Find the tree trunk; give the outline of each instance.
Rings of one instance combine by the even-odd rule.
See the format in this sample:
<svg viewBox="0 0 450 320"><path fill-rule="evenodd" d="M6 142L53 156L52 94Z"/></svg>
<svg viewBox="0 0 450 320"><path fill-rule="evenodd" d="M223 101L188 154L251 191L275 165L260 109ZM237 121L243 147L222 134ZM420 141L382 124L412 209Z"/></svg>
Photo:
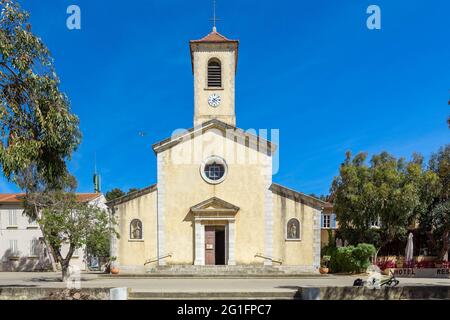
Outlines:
<svg viewBox="0 0 450 320"><path fill-rule="evenodd" d="M375 262L377 261L379 252L384 246L390 242L391 241L386 241L382 242L376 251L374 256Z"/></svg>
<svg viewBox="0 0 450 320"><path fill-rule="evenodd" d="M429 253L427 254L431 255L434 252L436 252L436 246L437 248L436 241L436 240L433 234L429 229L427 232L426 230L427 240L427 246L431 249Z"/></svg>
<svg viewBox="0 0 450 320"><path fill-rule="evenodd" d="M443 238L442 241L443 241L441 250L439 251L438 260L439 261L448 261L448 254L447 254L450 248L450 244L449 240L450 230L447 229L443 234Z"/></svg>
<svg viewBox="0 0 450 320"><path fill-rule="evenodd" d="M49 245L45 237L43 227L40 225L39 224L42 233L43 235L43 241L45 248L46 246L47 251L50 261L52 267L52 271L55 272L57 271L54 252L51 246L52 245Z"/></svg>
<svg viewBox="0 0 450 320"><path fill-rule="evenodd" d="M60 258L62 271L62 281L65 282L67 281L70 275L68 271L69 271L70 261L73 255L74 249L73 245L70 242L69 250L65 258L62 258L62 256L60 250L58 253Z"/></svg>
<svg viewBox="0 0 450 320"><path fill-rule="evenodd" d="M67 261L63 261L61 262L62 276L62 282L66 282L70 276L68 270L69 272L69 263L65 262Z"/></svg>
<svg viewBox="0 0 450 320"><path fill-rule="evenodd" d="M41 230L43 242L45 247L46 247L47 251L50 261L52 267L52 271L55 272L57 271L56 262L55 263L56 257L54 254L54 251L52 247L48 243L45 236L44 229L42 225L38 223L40 230ZM36 218L40 217L40 213L39 210L36 205L33 206L34 212L34 214Z"/></svg>

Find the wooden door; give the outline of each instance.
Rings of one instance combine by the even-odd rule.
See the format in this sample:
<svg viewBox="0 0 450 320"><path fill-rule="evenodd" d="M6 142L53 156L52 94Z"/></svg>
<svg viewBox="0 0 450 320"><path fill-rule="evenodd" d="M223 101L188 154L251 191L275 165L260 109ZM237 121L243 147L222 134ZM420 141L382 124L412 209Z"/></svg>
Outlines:
<svg viewBox="0 0 450 320"><path fill-rule="evenodd" d="M213 226L205 226L205 264L208 265L215 265L215 249L216 245L215 232L215 227Z"/></svg>

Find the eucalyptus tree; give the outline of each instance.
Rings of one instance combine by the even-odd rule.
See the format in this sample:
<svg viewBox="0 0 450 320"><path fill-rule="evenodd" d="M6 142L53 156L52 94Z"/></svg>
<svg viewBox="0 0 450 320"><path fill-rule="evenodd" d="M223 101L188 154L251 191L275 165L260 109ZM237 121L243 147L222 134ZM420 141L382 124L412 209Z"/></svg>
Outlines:
<svg viewBox="0 0 450 320"><path fill-rule="evenodd" d="M68 172L66 162L79 145L81 138L78 118L71 112L68 98L59 88L60 81L56 74L50 52L42 40L32 32L32 28L29 22L29 13L23 10L15 0L0 0L0 169L8 180L15 182L26 193L25 202L32 203L38 193L63 191L68 180L73 179ZM49 251L53 267L55 268L54 258L58 253L53 251L47 237L49 231L41 224L45 244ZM43 207L29 205L25 212L31 217L38 217Z"/></svg>
<svg viewBox="0 0 450 320"><path fill-rule="evenodd" d="M416 217L421 206L423 185L430 186L430 190L436 190L437 177L434 173L424 170L422 159L416 155L411 162L406 162L403 158L397 159L386 152L371 156L370 163L367 163L367 153L360 153L352 158L351 153L347 152L345 160L340 167L339 175L334 179L331 189L332 197L334 201L334 208L339 225L339 233L342 238L353 244L365 242L374 244L379 250L387 244L397 239L401 239L405 237L409 228L413 228Z"/></svg>
<svg viewBox="0 0 450 320"><path fill-rule="evenodd" d="M7 179L18 183L18 178L32 166L39 176L49 188L60 188L61 177L67 174L66 162L79 144L81 137L78 118L71 112L68 98L59 88L60 81L55 72L52 58L48 49L40 38L33 33L28 13L20 8L16 1L8 0L0 0L0 154L0 167ZM38 181L27 185L19 185L24 189L32 188Z"/></svg>
<svg viewBox="0 0 450 320"><path fill-rule="evenodd" d="M439 260L448 260L448 253L450 249L450 144L442 147L430 157L429 164L429 170L435 174L438 178L438 188L437 192L431 193L429 191L428 197L433 197L425 202L426 206L421 212L421 217L420 221L422 230L424 229L433 248L436 252ZM429 190L424 190L425 194Z"/></svg>

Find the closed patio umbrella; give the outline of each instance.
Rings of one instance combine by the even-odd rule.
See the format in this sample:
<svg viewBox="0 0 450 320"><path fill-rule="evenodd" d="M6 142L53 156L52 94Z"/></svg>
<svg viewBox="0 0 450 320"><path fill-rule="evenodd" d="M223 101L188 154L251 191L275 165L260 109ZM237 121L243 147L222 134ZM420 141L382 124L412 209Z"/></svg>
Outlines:
<svg viewBox="0 0 450 320"><path fill-rule="evenodd" d="M411 231L408 236L407 245L405 251L405 258L406 262L411 262L413 259L413 235Z"/></svg>

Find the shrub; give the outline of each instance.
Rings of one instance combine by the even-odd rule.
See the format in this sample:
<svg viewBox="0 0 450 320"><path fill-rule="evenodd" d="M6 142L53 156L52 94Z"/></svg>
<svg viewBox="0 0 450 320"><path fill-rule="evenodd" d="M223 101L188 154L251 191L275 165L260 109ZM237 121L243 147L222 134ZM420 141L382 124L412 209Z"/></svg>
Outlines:
<svg viewBox="0 0 450 320"><path fill-rule="evenodd" d="M374 255L376 251L375 247L370 244L361 243L356 246L350 246L335 248L333 248L335 250L330 250L331 248L327 248L328 250L327 254L331 255L330 267L333 272L360 272L365 271L370 264L370 257Z"/></svg>

